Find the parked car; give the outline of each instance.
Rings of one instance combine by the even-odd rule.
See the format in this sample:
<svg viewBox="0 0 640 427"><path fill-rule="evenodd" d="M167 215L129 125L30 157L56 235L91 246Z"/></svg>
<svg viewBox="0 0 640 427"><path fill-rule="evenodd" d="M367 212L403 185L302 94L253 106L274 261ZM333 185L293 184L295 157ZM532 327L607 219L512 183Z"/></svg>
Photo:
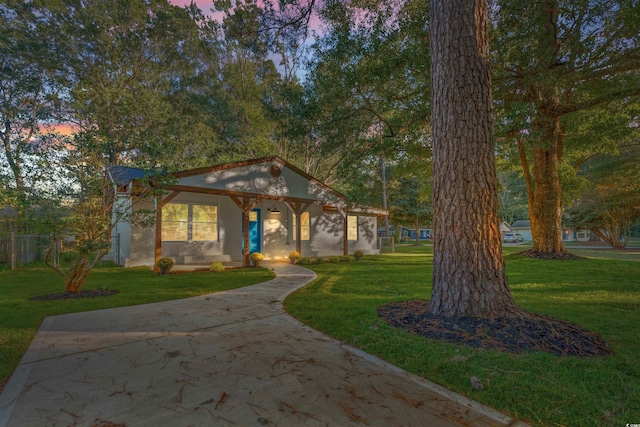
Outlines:
<svg viewBox="0 0 640 427"><path fill-rule="evenodd" d="M506 243L519 243L524 241L523 237L520 234L516 233L506 233L503 238L503 242Z"/></svg>

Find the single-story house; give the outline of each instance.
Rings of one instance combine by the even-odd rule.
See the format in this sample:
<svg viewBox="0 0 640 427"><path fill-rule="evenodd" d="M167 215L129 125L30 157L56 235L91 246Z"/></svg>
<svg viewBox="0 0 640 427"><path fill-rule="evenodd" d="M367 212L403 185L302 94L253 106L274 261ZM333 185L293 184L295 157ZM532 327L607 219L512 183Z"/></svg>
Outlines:
<svg viewBox="0 0 640 427"><path fill-rule="evenodd" d="M378 237L382 238L387 237L386 234L386 230L384 226L378 228ZM389 232L390 236L394 236L396 234L394 225L389 227Z"/></svg>
<svg viewBox="0 0 640 427"><path fill-rule="evenodd" d="M110 256L126 266L146 265L154 266L160 257L170 257L178 264L209 264L217 261L226 262L241 261L247 266L250 252L261 252L267 260L287 259L289 252L297 251L306 257L317 257L350 254L359 249L366 254L377 254L377 216L387 213L381 209L351 206L344 195L276 156L164 174L171 180L164 185L165 194L154 198L137 198L135 181L145 175L143 170L120 167L112 168L109 173L116 190L119 206L133 211L144 209L155 211L155 224L151 226L138 226L125 219L116 223L113 234L117 237L119 253Z"/></svg>
<svg viewBox="0 0 640 427"><path fill-rule="evenodd" d="M500 230L502 238L504 238L505 234L514 232L510 225L505 221L501 221L501 222L499 225Z"/></svg>
<svg viewBox="0 0 640 427"><path fill-rule="evenodd" d="M405 226L401 226L401 233L400 235L401 241L416 241L416 228L409 228ZM419 232L418 239L420 241L426 241L431 240L432 233L432 229L428 228L421 228L417 231Z"/></svg>
<svg viewBox="0 0 640 427"><path fill-rule="evenodd" d="M590 231L585 229L577 230L564 226L563 225L562 234L562 240L565 242L582 242L600 240L597 236L593 235ZM511 224L511 227L514 233L518 233L522 235L525 241L532 241L532 234L530 220L518 220Z"/></svg>
<svg viewBox="0 0 640 427"><path fill-rule="evenodd" d="M532 232L531 227L530 220L516 220L511 224L510 229L511 227L511 232L520 234L523 237L524 241L532 241Z"/></svg>

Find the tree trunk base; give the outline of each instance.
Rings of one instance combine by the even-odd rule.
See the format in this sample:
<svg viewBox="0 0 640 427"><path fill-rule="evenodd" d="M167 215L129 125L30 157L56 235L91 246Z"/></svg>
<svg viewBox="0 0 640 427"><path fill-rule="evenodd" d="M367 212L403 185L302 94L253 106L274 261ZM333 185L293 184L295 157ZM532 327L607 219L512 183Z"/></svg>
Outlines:
<svg viewBox="0 0 640 427"><path fill-rule="evenodd" d="M537 259L546 260L555 260L559 261L576 260L583 260L586 258L576 255L572 254L566 251L558 252L548 252L528 250L527 251L519 252L518 254L528 257Z"/></svg>
<svg viewBox="0 0 640 427"><path fill-rule="evenodd" d="M378 315L391 325L428 338L458 344L465 344L473 347L498 350L518 354L526 352L546 352L561 356L591 357L608 356L611 352L607 344L597 335L565 321L519 309L510 317L490 319L472 317L448 318L428 314L429 301L421 300L392 303L378 308Z"/></svg>

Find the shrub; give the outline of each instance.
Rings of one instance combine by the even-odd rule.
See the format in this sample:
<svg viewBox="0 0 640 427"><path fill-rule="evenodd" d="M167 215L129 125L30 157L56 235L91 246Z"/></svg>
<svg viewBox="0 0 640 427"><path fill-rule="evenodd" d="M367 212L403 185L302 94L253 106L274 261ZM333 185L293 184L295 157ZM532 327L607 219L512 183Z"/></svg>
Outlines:
<svg viewBox="0 0 640 427"><path fill-rule="evenodd" d="M174 260L171 258L165 257L158 259L157 265L160 270L160 274L165 274L169 272L174 265Z"/></svg>
<svg viewBox="0 0 640 427"><path fill-rule="evenodd" d="M325 259L321 257L315 259L315 264L323 264L325 263Z"/></svg>
<svg viewBox="0 0 640 427"><path fill-rule="evenodd" d="M288 256L292 264L296 264L299 259L301 258L301 254L300 253L296 251L291 251Z"/></svg>
<svg viewBox="0 0 640 427"><path fill-rule="evenodd" d="M301 257L297 260L296 264L299 265L309 265L313 264L313 262L310 258L306 257Z"/></svg>
<svg viewBox="0 0 640 427"><path fill-rule="evenodd" d="M341 257L339 256L329 256L328 258L328 262L331 263L340 263L341 261Z"/></svg>
<svg viewBox="0 0 640 427"><path fill-rule="evenodd" d="M209 267L209 271L212 272L223 272L225 269L224 264L223 266L222 262L213 262Z"/></svg>
<svg viewBox="0 0 640 427"><path fill-rule="evenodd" d="M255 267L259 267L262 260L264 260L264 255L259 252L252 252L249 257L250 259L253 263Z"/></svg>
<svg viewBox="0 0 640 427"><path fill-rule="evenodd" d="M71 265L75 263L78 259L79 255L77 251L73 250L67 250L60 252L60 262L64 265Z"/></svg>
<svg viewBox="0 0 640 427"><path fill-rule="evenodd" d="M353 256L347 255L343 255L345 256L341 256L340 259L341 262L348 262L355 261L355 258Z"/></svg>
<svg viewBox="0 0 640 427"><path fill-rule="evenodd" d="M354 252L353 257L354 257L356 261L358 261L363 258L364 254L363 251L358 250Z"/></svg>

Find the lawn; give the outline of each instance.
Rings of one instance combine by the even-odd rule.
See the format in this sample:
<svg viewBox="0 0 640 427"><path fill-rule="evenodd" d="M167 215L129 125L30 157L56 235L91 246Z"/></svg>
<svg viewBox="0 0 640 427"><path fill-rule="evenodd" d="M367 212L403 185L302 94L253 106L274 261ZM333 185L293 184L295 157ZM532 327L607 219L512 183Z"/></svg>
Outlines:
<svg viewBox="0 0 640 427"><path fill-rule="evenodd" d="M48 268L32 268L15 271L0 271L0 391L18 364L44 318L53 315L157 302L190 297L241 287L269 280L275 276L272 272L264 268L230 270L220 273L200 272L159 275L148 269L100 268L93 270L81 290L106 288L121 291L116 295L103 297L72 300L38 301L28 301L31 297L64 291L64 284L59 276Z"/></svg>
<svg viewBox="0 0 640 427"><path fill-rule="evenodd" d="M577 261L540 261L517 255L524 247L505 248L505 257L511 290L517 303L525 309L567 320L599 334L610 346L613 355L603 358L560 357L541 353L511 354L430 340L394 329L377 317L376 307L393 301L428 299L431 291L432 246L399 246L395 254L365 257L361 262L316 265L309 267L318 273L318 279L290 296L285 302L286 309L304 323L412 372L536 426L616 426L640 422L640 366L638 362L640 332L640 253L631 259L603 259L603 251L596 252L597 258ZM482 390L471 389L470 376L479 377L486 387Z"/></svg>

